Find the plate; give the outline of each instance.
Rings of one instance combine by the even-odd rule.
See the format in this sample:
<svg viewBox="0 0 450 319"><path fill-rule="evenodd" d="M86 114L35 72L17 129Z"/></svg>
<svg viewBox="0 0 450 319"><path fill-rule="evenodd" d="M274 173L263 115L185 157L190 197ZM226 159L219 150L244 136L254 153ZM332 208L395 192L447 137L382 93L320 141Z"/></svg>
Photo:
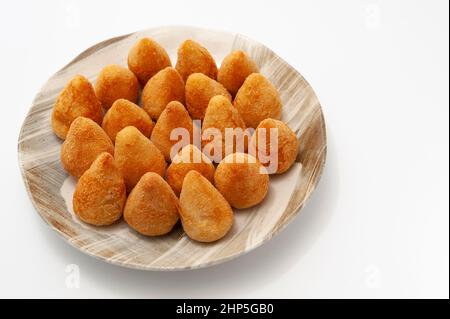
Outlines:
<svg viewBox="0 0 450 319"><path fill-rule="evenodd" d="M36 96L21 129L18 143L19 163L26 188L36 210L46 223L72 245L87 254L116 265L146 270L181 270L205 267L226 261L248 252L266 242L279 232L298 214L318 183L325 163L326 153L326 137L325 124L320 104L312 88L300 73L264 45L238 34L191 27L174 26L149 29L103 41L87 49L49 79ZM293 166L284 174L270 177L270 186L268 196L260 205L246 210L235 210L235 222L230 232L219 241L207 244L192 241L184 233L179 225L168 235L154 238L141 236L126 225L124 221L107 227L95 227L84 224L72 212L72 196L76 181L63 170L59 156L62 141L53 134L50 122L51 112L57 96L67 82L76 74L82 74L94 83L99 72L105 65L114 63L126 66L127 54L132 45L141 37L152 37L165 48L175 65L177 48L182 41L189 38L199 42L209 50L219 66L223 57L233 50L242 49L255 60L261 71L278 89L283 103L282 119L294 130L300 142L299 153Z"/></svg>

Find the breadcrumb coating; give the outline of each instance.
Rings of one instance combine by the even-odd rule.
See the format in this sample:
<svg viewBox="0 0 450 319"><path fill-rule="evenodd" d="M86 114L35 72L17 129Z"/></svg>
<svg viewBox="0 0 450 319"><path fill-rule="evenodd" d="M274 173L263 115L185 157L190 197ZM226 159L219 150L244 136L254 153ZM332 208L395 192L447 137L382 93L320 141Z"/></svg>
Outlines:
<svg viewBox="0 0 450 319"><path fill-rule="evenodd" d="M192 170L188 172L184 179L179 201L180 205L180 214L183 227L186 233L191 239L202 242L212 242L220 239L226 235L231 228L233 223L233 212L229 204L216 188L204 177L197 171Z"/></svg>
<svg viewBox="0 0 450 319"><path fill-rule="evenodd" d="M279 174L283 173L291 167L297 157L299 146L299 142L295 134L286 124L281 121L273 119L266 119L261 121L251 139L251 143L256 151L255 154L259 160L261 156L266 157L271 155L276 156L278 161L277 170L273 173ZM277 129L278 134L276 149L274 145L274 154L270 154L271 146L270 133L270 129ZM265 145L260 145L263 141L259 142L259 135L265 136L265 139ZM260 159L264 166L268 166L270 164ZM261 130L265 128L265 132Z"/></svg>
<svg viewBox="0 0 450 319"><path fill-rule="evenodd" d="M256 128L261 121L268 118L280 119L282 104L278 92L271 82L259 73L253 73L247 77L243 84L237 93L234 102L235 107L237 108L244 121L248 127Z"/></svg>
<svg viewBox="0 0 450 319"><path fill-rule="evenodd" d="M79 117L75 119L70 127L67 137L61 147L61 163L65 170L71 175L78 178L89 168L94 161L101 153L106 152L112 154L114 153L114 147L112 142L108 136L97 123L88 118L83 117Z"/></svg>
<svg viewBox="0 0 450 319"><path fill-rule="evenodd" d="M171 149L179 140L171 140L170 137L173 129L186 129L189 135L189 140L185 141L185 145L180 146L182 147L191 143L193 131L193 125L192 120L184 107L180 102L172 101L167 106L161 114L157 122L156 123L151 135L151 140L154 144L162 153L167 162L171 160Z"/></svg>
<svg viewBox="0 0 450 319"><path fill-rule="evenodd" d="M103 119L102 126L103 129L115 144L116 134L127 126L135 126L144 136L149 137L153 129L154 124L149 115L141 108L137 105L125 99L119 99L113 103L112 107L108 110Z"/></svg>
<svg viewBox="0 0 450 319"><path fill-rule="evenodd" d="M52 127L55 134L61 139L65 139L69 130L70 126L75 119L80 116L92 119L96 123L101 124L103 113L101 104L97 98L92 84L83 75L76 75L64 88L59 95L54 106L51 119Z"/></svg>
<svg viewBox="0 0 450 319"><path fill-rule="evenodd" d="M166 172L166 179L169 184L177 195L179 195L181 191L184 179L188 172L194 170L200 173L213 184L215 168L211 161L208 157L201 152L198 148L191 144L182 148L182 149L173 159Z"/></svg>
<svg viewBox="0 0 450 319"><path fill-rule="evenodd" d="M159 71L171 65L170 59L164 48L151 38L143 38L136 42L129 52L128 59L128 67L137 77L142 85L145 85L149 79Z"/></svg>
<svg viewBox="0 0 450 319"><path fill-rule="evenodd" d="M107 110L111 107L116 100L121 99L125 99L136 104L138 98L139 88L138 78L127 68L115 64L106 66L102 69L97 78L95 85L95 92L104 109Z"/></svg>
<svg viewBox="0 0 450 319"><path fill-rule="evenodd" d="M211 98L217 95L221 95L225 97L231 101L231 96L230 94L223 85L201 73L195 73L191 74L187 80L185 89L186 101L186 106L189 113L193 119L198 119L203 120L208 105Z"/></svg>
<svg viewBox="0 0 450 319"><path fill-rule="evenodd" d="M259 71L256 64L245 52L241 50L237 50L232 52L223 59L221 66L218 72L217 80L234 96L242 85L247 77L251 74Z"/></svg>
<svg viewBox="0 0 450 319"><path fill-rule="evenodd" d="M73 208L76 215L83 221L89 224L98 226L109 225L121 218L126 199L126 187L123 177L114 163L114 160L111 154L104 152L99 155L89 168L80 178L77 184L73 197Z"/></svg>
<svg viewBox="0 0 450 319"><path fill-rule="evenodd" d="M212 79L216 80L217 76L217 68L216 63L214 59L207 49L202 46L198 43L192 40L188 39L182 43L178 49L178 56L176 66L175 66L178 71L182 77L185 82L189 76L194 73L202 73L211 78Z"/></svg>
<svg viewBox="0 0 450 319"><path fill-rule="evenodd" d="M245 134L246 126L237 110L228 99L220 95L212 97L208 105L202 125L202 131L205 132L211 128L219 129L222 139L221 151L222 149L222 159L227 155L237 152L237 142L242 146L242 152L246 152L248 144L249 136L244 134L239 134L235 129L241 129ZM234 135L232 140L226 138L226 130L234 129ZM206 144L212 142L214 138L204 138L202 143Z"/></svg>
<svg viewBox="0 0 450 319"><path fill-rule="evenodd" d="M173 101L177 101L184 104L185 98L185 85L183 80L179 73L173 67L167 67L159 72L148 81L143 90L141 99L142 103L142 108L156 121L169 102Z"/></svg>
<svg viewBox="0 0 450 319"><path fill-rule="evenodd" d="M216 187L232 206L239 209L249 208L258 204L266 197L269 187L269 176L259 161L251 155L242 153L235 153L228 156L220 162L216 169L214 179Z"/></svg>
<svg viewBox="0 0 450 319"><path fill-rule="evenodd" d="M160 176L164 176L167 164L164 159L163 155L157 147L134 126L128 126L121 130L116 136L114 155L115 161L125 180L127 187L127 191L130 192L144 174L148 172L153 172L159 174Z"/></svg>
<svg viewBox="0 0 450 319"><path fill-rule="evenodd" d="M141 234L148 236L158 236L166 234L170 232L179 219L178 208L178 200L170 187L159 174L149 172L144 174L129 195L126 204L124 212L124 218L128 225Z"/></svg>

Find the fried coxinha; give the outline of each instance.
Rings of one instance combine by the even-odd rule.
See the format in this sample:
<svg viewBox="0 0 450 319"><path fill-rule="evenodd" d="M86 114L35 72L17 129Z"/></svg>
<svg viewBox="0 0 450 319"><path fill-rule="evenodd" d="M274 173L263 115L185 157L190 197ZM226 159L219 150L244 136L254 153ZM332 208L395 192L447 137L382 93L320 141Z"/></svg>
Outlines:
<svg viewBox="0 0 450 319"><path fill-rule="evenodd" d="M165 49L153 39L141 38L130 48L126 67L111 63L100 70L93 86L84 75L73 75L59 95L52 111L51 122L54 133L63 141L61 149L61 162L64 169L78 180L73 197L73 210L83 222L98 226L110 225L123 218L130 227L145 236L159 236L169 233L179 220L187 235L194 241L213 242L225 236L233 225L233 210L252 207L262 202L269 191L269 174L281 174L291 167L298 153L299 144L295 133L280 120L282 105L278 91L268 79L259 73L258 64L243 50L234 51L224 58L219 69L210 51L190 38L179 45L177 61L174 68ZM255 134L244 134L241 149L235 138L229 141L223 137L227 128L247 132L249 128L256 129ZM174 129L184 129L189 135L182 143L170 137ZM267 150L273 151L279 158L274 169L264 161ZM197 126L196 120L203 120L199 129L201 139L200 144L194 144L194 132ZM222 135L217 141L205 134L208 129L214 129ZM264 138L271 129L277 129L277 140ZM213 146L213 152L205 152L205 145ZM248 154L252 149L256 154Z"/></svg>

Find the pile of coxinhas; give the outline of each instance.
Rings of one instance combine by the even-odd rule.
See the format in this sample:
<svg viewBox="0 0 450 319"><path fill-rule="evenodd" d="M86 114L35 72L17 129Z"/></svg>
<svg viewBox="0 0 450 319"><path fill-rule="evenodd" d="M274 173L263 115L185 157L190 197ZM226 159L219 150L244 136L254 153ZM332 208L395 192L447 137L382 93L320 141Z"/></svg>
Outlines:
<svg viewBox="0 0 450 319"><path fill-rule="evenodd" d="M299 145L295 133L281 120L282 106L278 91L271 82L260 73L257 65L243 50L234 51L224 58L219 69L208 50L192 40L187 40L180 45L175 68L163 47L150 38L141 38L130 50L128 56L128 68L118 65L107 65L99 73L93 86L84 76L77 75L64 87L54 106L51 122L54 133L64 141L61 148L61 163L65 170L78 180L73 197L73 211L83 222L98 226L111 225L123 217L127 224L142 235L159 236L169 233L180 219L184 231L191 239L202 242L213 242L225 236L233 225L233 208L245 209L263 202L269 190L269 175L283 173L291 167L297 155ZM200 144L190 139L182 145L170 135L173 130L181 128L193 136L200 122L200 133L213 128L224 136L226 129L251 130L253 134L245 135L244 147L237 152L236 139L228 140L222 137L213 140L223 151L205 153L206 142L211 142L211 138L202 139ZM276 169L267 170L269 163L262 161L258 149L270 150L277 158ZM261 139L265 145L259 144L260 131L270 131L276 129L276 139ZM180 149L173 153L176 143ZM250 149L257 150L252 155Z"/></svg>

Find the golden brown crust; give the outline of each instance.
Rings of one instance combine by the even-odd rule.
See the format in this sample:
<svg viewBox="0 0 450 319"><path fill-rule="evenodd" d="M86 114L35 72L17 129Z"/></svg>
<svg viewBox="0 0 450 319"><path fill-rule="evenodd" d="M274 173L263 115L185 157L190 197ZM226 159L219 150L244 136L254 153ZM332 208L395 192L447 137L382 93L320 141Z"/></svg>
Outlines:
<svg viewBox="0 0 450 319"><path fill-rule="evenodd" d="M261 121L254 133L251 140L251 144L255 147L257 158L260 159L260 151L264 157L265 156L273 155L278 157L278 164L276 172L278 174L284 173L286 171L292 166L298 154L299 142L295 134L286 124L281 121L273 119L266 119ZM270 154L270 128L274 128L278 129L278 145L276 150L274 150L275 154ZM258 137L259 133L265 135L265 140L266 144L264 148L259 147ZM266 163L262 160L264 166L267 166L271 163ZM260 130L264 128L265 130L265 134Z"/></svg>
<svg viewBox="0 0 450 319"><path fill-rule="evenodd" d="M117 99L126 99L136 104L138 98L139 86L138 80L134 74L129 70L121 66L112 64L113 65L108 65L102 69L97 78L95 85L95 92L104 109L108 110Z"/></svg>
<svg viewBox="0 0 450 319"><path fill-rule="evenodd" d="M218 72L217 80L234 96L242 85L247 77L251 74L259 71L256 64L245 52L241 50L237 50L232 52L223 59L221 66Z"/></svg>
<svg viewBox="0 0 450 319"><path fill-rule="evenodd" d="M196 42L192 40L187 40L182 43L178 49L178 55L177 62L175 67L182 77L185 82L189 76L194 73L202 73L211 78L216 80L217 76L217 67L214 59L207 49L202 46Z"/></svg>
<svg viewBox="0 0 450 319"><path fill-rule="evenodd" d="M84 76L76 75L64 88L59 95L53 109L51 121L54 133L61 139L65 139L72 123L77 117L81 116L89 118L99 124L101 123L103 115L102 107L96 96L93 86L91 84Z"/></svg>
<svg viewBox="0 0 450 319"><path fill-rule="evenodd" d="M256 128L261 121L267 118L279 119L281 116L281 112L282 104L277 90L264 76L258 73L253 73L247 77L243 84L237 93L234 102L235 107L237 108L244 121L248 127Z"/></svg>
<svg viewBox="0 0 450 319"><path fill-rule="evenodd" d="M257 205L266 197L269 186L269 177L263 166L253 156L242 153L235 153L228 156L220 162L216 169L214 179L216 187L232 206L239 209L248 208Z"/></svg>
<svg viewBox="0 0 450 319"><path fill-rule="evenodd" d="M202 133L211 128L219 129L222 137L222 158L229 154L233 153L237 151L236 147L237 141L242 144L243 148L242 151L246 153L249 136L244 134L240 135L236 132L231 144L226 146L226 129L235 129L240 128L244 133L246 129L245 124L238 112L228 99L220 95L212 97L208 105L202 125ZM213 137L209 138L206 138L202 141L204 145L213 141Z"/></svg>
<svg viewBox="0 0 450 319"><path fill-rule="evenodd" d="M141 99L142 103L142 108L156 121L169 102L174 101L178 101L183 104L185 100L185 85L183 80L179 73L173 67L167 67L159 72L148 81L143 90Z"/></svg>
<svg viewBox="0 0 450 319"><path fill-rule="evenodd" d="M191 140L193 132L193 125L192 120L184 107L180 102L172 101L166 107L156 123L151 135L151 140L154 144L162 153L167 161L171 160L170 154L172 146L173 146L179 141L175 140L173 141L169 138L173 129L182 128L187 129L190 139L186 141L184 146L191 143Z"/></svg>
<svg viewBox="0 0 450 319"><path fill-rule="evenodd" d="M143 38L136 42L129 52L128 59L128 67L137 77L142 85L145 85L149 79L159 71L171 65L170 59L164 48L155 41L149 38Z"/></svg>
<svg viewBox="0 0 450 319"><path fill-rule="evenodd" d="M186 233L191 239L202 242L213 242L225 236L231 228L233 221L233 212L230 206L226 200L210 182L197 171L191 171L185 176L179 201L180 205L180 214L183 227Z"/></svg>
<svg viewBox="0 0 450 319"><path fill-rule="evenodd" d="M97 123L88 118L82 117L78 117L73 121L65 140L61 147L61 162L65 170L74 177L79 178L91 165L97 157L97 156L103 152L113 154L114 150L114 147L110 139Z"/></svg>
<svg viewBox="0 0 450 319"><path fill-rule="evenodd" d="M203 154L198 148L191 144L182 148L182 149L173 159L166 172L166 179L168 183L172 188L177 196L180 194L182 187L184 178L189 171L194 170L200 173L213 184L215 167L206 155Z"/></svg>
<svg viewBox="0 0 450 319"><path fill-rule="evenodd" d="M124 128L128 126L135 126L145 137L150 137L154 124L148 114L136 104L124 99L119 99L114 102L112 106L105 115L103 119L102 127L114 143L117 133Z"/></svg>
<svg viewBox="0 0 450 319"><path fill-rule="evenodd" d="M98 226L109 225L121 218L126 199L126 188L124 180L114 163L114 160L111 154L104 152L99 155L89 168L80 178L77 184L73 197L73 208L76 215L83 221L90 224Z"/></svg>
<svg viewBox="0 0 450 319"><path fill-rule="evenodd" d="M177 222L179 217L178 210L178 200L170 187L161 176L155 173L150 172L143 175L129 195L126 204L124 212L124 218L128 225L140 233L147 236L157 236L166 234L171 231L174 226Z"/></svg>
<svg viewBox="0 0 450 319"><path fill-rule="evenodd" d="M125 180L127 187L127 191L130 192L144 174L148 172L154 172L162 176L164 176L167 163L165 162L164 157L157 147L136 128L133 126L128 126L121 130L116 136L114 155L115 161Z"/></svg>
<svg viewBox="0 0 450 319"><path fill-rule="evenodd" d="M231 101L231 96L230 94L223 85L201 73L195 73L190 75L186 82L185 92L186 98L186 106L189 113L193 119L203 119L209 102L211 98L217 95L221 95L225 97Z"/></svg>

